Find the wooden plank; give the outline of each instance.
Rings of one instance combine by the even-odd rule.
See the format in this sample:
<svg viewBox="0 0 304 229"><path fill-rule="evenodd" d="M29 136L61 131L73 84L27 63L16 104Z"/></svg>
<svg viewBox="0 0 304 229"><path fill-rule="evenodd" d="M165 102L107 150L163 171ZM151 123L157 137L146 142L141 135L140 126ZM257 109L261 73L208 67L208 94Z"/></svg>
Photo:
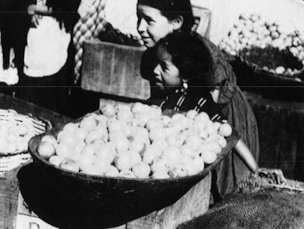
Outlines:
<svg viewBox="0 0 304 229"><path fill-rule="evenodd" d="M181 223L192 219L198 216L204 214L208 210L209 206L210 197L211 179L211 174L209 174L201 181L189 190L185 195L172 205L161 210L153 212L150 214L127 224L127 229L174 229Z"/></svg>
<svg viewBox="0 0 304 229"><path fill-rule="evenodd" d="M0 228L10 229L14 229L15 228L15 224L17 212L18 197L19 189L18 181L16 178L12 179L8 179L4 177L0 177Z"/></svg>
<svg viewBox="0 0 304 229"><path fill-rule="evenodd" d="M148 99L150 96L150 89L149 82L140 76L140 64L143 48L120 45L104 42L97 40L93 40L84 42L84 50L82 70L82 74L81 87L86 90L131 98L140 99Z"/></svg>

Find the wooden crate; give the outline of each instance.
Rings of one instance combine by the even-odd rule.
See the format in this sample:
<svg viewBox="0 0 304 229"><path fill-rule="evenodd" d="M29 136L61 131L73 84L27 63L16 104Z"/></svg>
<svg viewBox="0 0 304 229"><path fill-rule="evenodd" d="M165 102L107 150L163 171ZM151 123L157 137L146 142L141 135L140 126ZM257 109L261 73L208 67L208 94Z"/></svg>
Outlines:
<svg viewBox="0 0 304 229"><path fill-rule="evenodd" d="M174 229L180 224L187 221L197 217L203 214L208 210L209 206L211 183L211 173L202 180L188 191L185 195L172 205L161 210L153 212L146 216L136 220L129 223L123 228L132 229Z"/></svg>
<svg viewBox="0 0 304 229"><path fill-rule="evenodd" d="M143 48L115 44L106 42L102 42L98 40L92 40L84 42L84 50L82 72L81 87L86 90L125 97L145 100L150 97L150 89L149 82L141 78L140 73L140 63L142 54L144 50Z"/></svg>

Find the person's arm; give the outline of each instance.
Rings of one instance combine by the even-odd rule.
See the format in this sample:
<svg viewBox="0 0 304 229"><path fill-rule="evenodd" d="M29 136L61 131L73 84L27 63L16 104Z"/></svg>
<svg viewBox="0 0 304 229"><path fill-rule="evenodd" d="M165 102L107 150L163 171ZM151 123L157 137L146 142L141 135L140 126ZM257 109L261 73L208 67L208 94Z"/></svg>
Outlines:
<svg viewBox="0 0 304 229"><path fill-rule="evenodd" d="M28 14L31 15L37 14L46 16L51 15L52 15L52 9L45 5L41 5L31 4L30 6L29 4L27 11L28 9Z"/></svg>
<svg viewBox="0 0 304 229"><path fill-rule="evenodd" d="M253 156L251 152L245 143L240 139L236 144L235 147L234 147L239 157L243 160L246 165L250 170L251 172L256 173L257 169L258 171L258 166L256 161Z"/></svg>
<svg viewBox="0 0 304 229"><path fill-rule="evenodd" d="M27 12L31 17L31 21L34 26L37 27L39 23L39 18L42 16L47 16L52 15L52 9L47 7L46 5L40 5L32 4L27 7Z"/></svg>

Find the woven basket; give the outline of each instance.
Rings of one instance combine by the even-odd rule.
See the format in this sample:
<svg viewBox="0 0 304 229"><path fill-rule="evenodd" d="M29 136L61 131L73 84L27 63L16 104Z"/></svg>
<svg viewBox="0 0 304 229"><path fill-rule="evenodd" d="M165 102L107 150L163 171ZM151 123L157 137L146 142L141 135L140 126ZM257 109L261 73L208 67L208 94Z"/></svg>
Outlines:
<svg viewBox="0 0 304 229"><path fill-rule="evenodd" d="M234 62L233 67L238 79L238 84L245 90L256 92L267 98L284 100L298 102L304 102L304 68L302 63L295 58L291 58L291 54L287 52L280 53L275 49L267 48L269 49L253 48L249 50L244 50L239 53L239 59ZM283 66L294 70L288 73L277 74L274 69L279 66Z"/></svg>
<svg viewBox="0 0 304 229"><path fill-rule="evenodd" d="M20 135L19 136L20 132L15 132L11 134L17 134L17 140L22 139L27 143L31 137L43 133L52 126L48 121L43 119L39 119L31 115L32 114L25 115L17 113L15 110L10 110L0 109L0 124L1 128L0 129L1 133L1 137L5 137L9 133L4 131L8 128L12 128L17 131L19 127L26 128L26 132L24 135ZM0 152L0 176L5 174L7 172L14 169L19 166L29 161L31 157L27 150L27 144L19 146L16 145L10 146L10 149ZM16 142L13 143L16 144Z"/></svg>
<svg viewBox="0 0 304 229"><path fill-rule="evenodd" d="M49 134L56 136L63 127L57 127L41 135L36 136L29 141L29 150L31 154L35 165L40 172L42 179L48 180L47 184L40 191L46 195L50 195L51 202L46 204L38 204L33 196L28 204L37 215L48 223L61 228L103 228L118 226L157 210L161 209L172 204L182 196L194 185L205 177L227 154L237 141L235 132L227 140L228 144L218 156L216 162L208 166L202 171L196 175L185 177L165 179L146 179L124 178L118 178L88 175L64 170L54 166L40 156L37 151L37 147L43 136ZM52 211L49 209L57 209ZM74 121L79 122L80 120Z"/></svg>

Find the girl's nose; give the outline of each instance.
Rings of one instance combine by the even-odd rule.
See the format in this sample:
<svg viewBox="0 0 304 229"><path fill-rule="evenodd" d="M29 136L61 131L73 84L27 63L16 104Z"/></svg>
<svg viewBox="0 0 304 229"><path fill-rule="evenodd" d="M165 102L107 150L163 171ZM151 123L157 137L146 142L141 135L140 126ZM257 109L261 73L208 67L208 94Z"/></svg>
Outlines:
<svg viewBox="0 0 304 229"><path fill-rule="evenodd" d="M161 68L160 64L157 64L154 69L153 71L155 78L159 79L160 81L161 77Z"/></svg>
<svg viewBox="0 0 304 229"><path fill-rule="evenodd" d="M141 33L146 31L147 25L146 21L142 19L138 19L137 28L138 32Z"/></svg>
<svg viewBox="0 0 304 229"><path fill-rule="evenodd" d="M160 66L161 65L157 64L154 69L153 72L153 73L158 75L160 72Z"/></svg>

